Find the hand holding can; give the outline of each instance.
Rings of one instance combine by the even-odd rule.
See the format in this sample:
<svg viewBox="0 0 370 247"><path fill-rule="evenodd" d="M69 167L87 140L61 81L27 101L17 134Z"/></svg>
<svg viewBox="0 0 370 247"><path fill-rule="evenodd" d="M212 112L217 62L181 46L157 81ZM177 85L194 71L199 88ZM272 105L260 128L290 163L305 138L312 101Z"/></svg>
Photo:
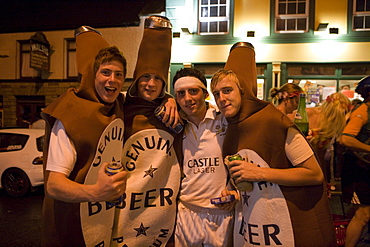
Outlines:
<svg viewBox="0 0 370 247"><path fill-rule="evenodd" d="M236 186L239 191L251 191L253 188L253 184L252 182L244 181L236 183L234 178L233 181L234 182ZM243 160L243 158L238 154L233 154L235 155L230 155L226 156L225 161L226 161L225 163L227 164L232 161L237 160Z"/></svg>
<svg viewBox="0 0 370 247"><path fill-rule="evenodd" d="M123 165L119 162L110 162L106 167L106 171L105 171L108 176L111 176L118 173L122 171L124 171L124 169ZM116 199L112 201L107 201L107 204L110 206L116 206L122 203L122 196L121 196Z"/></svg>

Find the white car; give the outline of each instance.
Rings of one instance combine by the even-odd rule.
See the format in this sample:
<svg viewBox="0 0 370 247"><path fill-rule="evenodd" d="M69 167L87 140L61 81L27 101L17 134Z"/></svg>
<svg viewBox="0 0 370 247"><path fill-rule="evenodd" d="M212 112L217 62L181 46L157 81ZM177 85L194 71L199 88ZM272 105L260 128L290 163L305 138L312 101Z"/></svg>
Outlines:
<svg viewBox="0 0 370 247"><path fill-rule="evenodd" d="M1 183L0 187L4 188L7 194L12 197L21 197L25 195L33 188L37 186L43 185L44 181L43 176L43 156L44 129L0 129L0 173Z"/></svg>

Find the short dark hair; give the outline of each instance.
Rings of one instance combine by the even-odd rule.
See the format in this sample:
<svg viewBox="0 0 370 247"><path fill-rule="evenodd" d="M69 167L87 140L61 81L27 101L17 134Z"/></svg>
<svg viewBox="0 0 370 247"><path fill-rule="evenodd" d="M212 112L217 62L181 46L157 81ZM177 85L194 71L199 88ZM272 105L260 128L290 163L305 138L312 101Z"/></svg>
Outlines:
<svg viewBox="0 0 370 247"><path fill-rule="evenodd" d="M177 71L174 77L173 78L173 88L176 82L176 81L182 77L190 76L199 79L204 85L207 89L207 82L206 78L203 73L199 70L193 67L189 68L183 68Z"/></svg>
<svg viewBox="0 0 370 247"><path fill-rule="evenodd" d="M355 92L359 93L361 96L361 97L365 99L369 97L370 87L370 76L367 76L360 80L360 81L357 86L355 90Z"/></svg>
<svg viewBox="0 0 370 247"><path fill-rule="evenodd" d="M96 54L94 65L94 75L98 71L101 64L108 62L115 61L120 62L123 66L123 70L124 78L126 77L127 71L127 64L126 59L123 55L121 51L115 46L112 46L101 49L97 55Z"/></svg>

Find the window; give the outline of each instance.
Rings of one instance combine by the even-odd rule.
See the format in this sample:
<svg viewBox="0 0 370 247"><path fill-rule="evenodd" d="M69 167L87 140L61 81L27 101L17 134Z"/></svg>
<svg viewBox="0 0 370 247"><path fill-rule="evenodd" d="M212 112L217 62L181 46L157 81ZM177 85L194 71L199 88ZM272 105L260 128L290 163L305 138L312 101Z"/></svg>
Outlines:
<svg viewBox="0 0 370 247"><path fill-rule="evenodd" d="M299 33L308 32L309 21L308 20L309 0L276 0L275 12L275 33Z"/></svg>
<svg viewBox="0 0 370 247"><path fill-rule="evenodd" d="M370 30L370 0L354 0L353 9L353 30L356 31L361 31Z"/></svg>
<svg viewBox="0 0 370 247"><path fill-rule="evenodd" d="M204 35L207 34L229 34L229 11L230 7L229 0L199 0L199 17L198 34Z"/></svg>
<svg viewBox="0 0 370 247"><path fill-rule="evenodd" d="M66 52L67 60L66 58L67 63L67 67L66 65L67 71L67 78L69 79L73 78L77 78L78 74L76 66L76 44L75 39L67 39L66 42Z"/></svg>
<svg viewBox="0 0 370 247"><path fill-rule="evenodd" d="M32 78L41 77L41 71L37 70L34 69L30 67L31 53L31 51L30 40L24 40L22 41L18 41L18 42L20 46L20 59L19 57L20 65L19 69L20 73L20 78L24 79L25 78Z"/></svg>
<svg viewBox="0 0 370 247"><path fill-rule="evenodd" d="M29 137L28 135L19 134L5 133L1 133L0 136L0 152L14 151L18 151L23 149Z"/></svg>

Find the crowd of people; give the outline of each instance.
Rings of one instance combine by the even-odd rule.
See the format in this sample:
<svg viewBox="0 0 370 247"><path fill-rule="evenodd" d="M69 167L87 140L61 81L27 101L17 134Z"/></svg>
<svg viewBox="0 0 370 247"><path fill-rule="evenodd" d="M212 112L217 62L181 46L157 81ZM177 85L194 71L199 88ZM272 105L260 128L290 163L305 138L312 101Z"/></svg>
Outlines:
<svg viewBox="0 0 370 247"><path fill-rule="evenodd" d="M308 111L311 131L308 137L303 135L291 120L298 103L299 94L305 91L298 86L290 83L271 91L271 97L275 99L277 106L257 98L257 77L254 47L250 43L238 42L231 47L225 67L214 74L211 81L211 93L207 89L207 81L202 72L194 68L181 68L172 79L174 96L166 94L171 53L172 34L170 21L161 15L146 18L132 84L125 93L121 92L127 71L125 58L116 46L111 46L95 29L84 26L76 30L76 63L81 82L79 89L70 89L43 110L42 114L46 124L46 139L44 148L45 194L43 209L42 246L256 246L337 246L327 191L327 183L333 178L331 162L327 170L326 154L334 142L340 142L347 147L360 151L370 151L370 146L355 138L360 134L366 136L366 131L360 131L367 123L367 102L353 111L346 126L350 105L349 99L339 93L330 95L320 107ZM348 243L357 243L359 233L369 220L369 190L362 187L363 182L369 186L369 170L364 166L349 169L344 161L342 171L352 170L342 178L348 191L348 198L360 205L348 228ZM111 176L106 175L107 166L112 162L122 163L123 171ZM364 81L361 95L369 102L370 83L370 79ZM245 191L239 190L237 185L243 182L253 183L252 189ZM215 106L205 101L209 94L213 94L216 102ZM229 161L227 157L238 153L242 159ZM155 112L162 106L165 113L160 119ZM119 202L114 205L107 203L118 198Z"/></svg>

